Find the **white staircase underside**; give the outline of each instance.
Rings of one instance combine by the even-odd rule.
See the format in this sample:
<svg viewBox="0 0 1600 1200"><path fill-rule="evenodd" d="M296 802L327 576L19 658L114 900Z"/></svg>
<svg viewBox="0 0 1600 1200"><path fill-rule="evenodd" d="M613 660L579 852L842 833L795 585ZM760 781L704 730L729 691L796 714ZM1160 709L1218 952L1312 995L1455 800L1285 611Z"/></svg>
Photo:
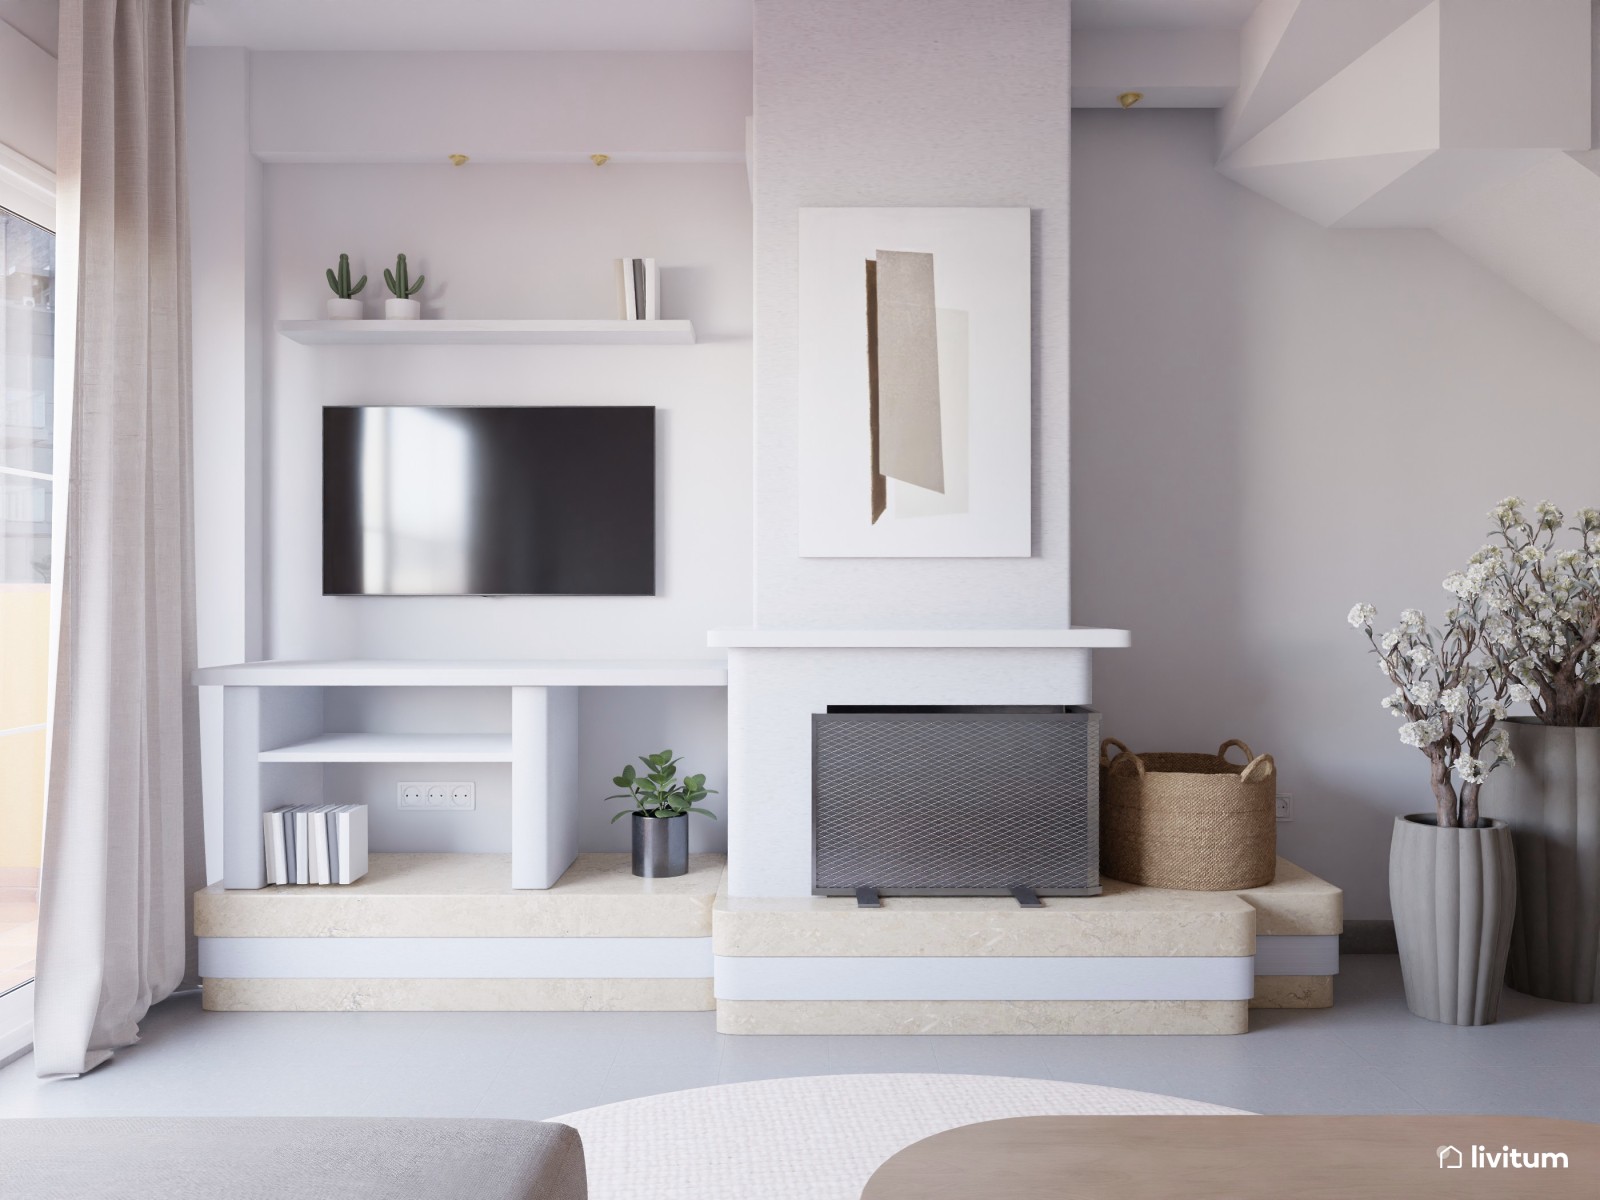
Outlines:
<svg viewBox="0 0 1600 1200"><path fill-rule="evenodd" d="M1481 190L1436 227L1441 235L1594 340L1600 341L1600 151L1549 155L1502 185Z"/></svg>
<svg viewBox="0 0 1600 1200"><path fill-rule="evenodd" d="M1219 114L1219 169L1230 178L1327 227L1431 228L1589 336L1600 341L1600 159L1591 146L1597 113L1591 0L1263 0L1240 32L1240 83Z"/></svg>

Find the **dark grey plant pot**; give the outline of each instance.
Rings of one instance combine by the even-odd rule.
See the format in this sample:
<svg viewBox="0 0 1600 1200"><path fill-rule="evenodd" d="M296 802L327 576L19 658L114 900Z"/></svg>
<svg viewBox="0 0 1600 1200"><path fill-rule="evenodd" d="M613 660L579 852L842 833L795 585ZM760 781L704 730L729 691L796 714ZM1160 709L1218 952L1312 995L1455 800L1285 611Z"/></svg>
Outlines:
<svg viewBox="0 0 1600 1200"><path fill-rule="evenodd" d="M643 878L663 878L685 875L688 870L688 821L686 815L661 818L649 817L635 811L632 815L632 874Z"/></svg>
<svg viewBox="0 0 1600 1200"><path fill-rule="evenodd" d="M1515 990L1542 998L1572 1003L1594 1003L1600 994L1600 729L1546 726L1531 718L1514 718L1504 722L1516 762L1491 773L1483 790L1483 814L1504 820L1511 828L1517 863L1518 899L1510 951L1507 982Z"/></svg>
<svg viewBox="0 0 1600 1200"><path fill-rule="evenodd" d="M1485 1025L1497 1020L1516 902L1516 865L1510 828L1502 821L1485 821L1477 828L1439 828L1430 813L1396 818L1391 845L1389 889L1408 1008L1418 1016L1450 1025Z"/></svg>

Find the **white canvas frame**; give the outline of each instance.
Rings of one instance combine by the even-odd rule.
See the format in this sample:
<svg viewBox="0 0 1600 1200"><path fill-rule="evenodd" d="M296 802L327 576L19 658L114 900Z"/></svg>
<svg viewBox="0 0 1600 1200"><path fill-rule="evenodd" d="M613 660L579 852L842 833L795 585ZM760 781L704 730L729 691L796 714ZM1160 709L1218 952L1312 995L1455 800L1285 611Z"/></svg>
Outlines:
<svg viewBox="0 0 1600 1200"><path fill-rule="evenodd" d="M1029 208L807 208L799 211L799 553L805 557L1028 557L1031 553L1031 249ZM871 479L864 263L881 249L933 253L936 306L967 313L967 511L897 519L892 511L873 524L867 497Z"/></svg>

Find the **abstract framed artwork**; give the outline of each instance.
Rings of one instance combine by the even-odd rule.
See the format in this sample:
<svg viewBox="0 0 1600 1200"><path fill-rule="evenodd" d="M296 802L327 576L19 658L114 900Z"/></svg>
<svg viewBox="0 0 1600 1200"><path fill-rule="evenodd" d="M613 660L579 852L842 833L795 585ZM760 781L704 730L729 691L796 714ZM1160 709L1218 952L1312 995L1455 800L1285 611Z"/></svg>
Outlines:
<svg viewBox="0 0 1600 1200"><path fill-rule="evenodd" d="M1029 208L809 208L799 212L800 555L807 557L1028 557L1031 552L1031 278Z"/></svg>

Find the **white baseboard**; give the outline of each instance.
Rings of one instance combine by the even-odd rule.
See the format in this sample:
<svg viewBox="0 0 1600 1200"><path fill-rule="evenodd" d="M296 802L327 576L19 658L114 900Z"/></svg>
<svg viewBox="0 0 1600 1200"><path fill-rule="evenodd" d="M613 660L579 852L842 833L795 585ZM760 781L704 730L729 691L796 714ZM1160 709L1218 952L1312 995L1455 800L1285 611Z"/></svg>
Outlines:
<svg viewBox="0 0 1600 1200"><path fill-rule="evenodd" d="M757 1001L762 1000L891 1001L910 1000L1138 1000L1249 1000L1254 993L1255 961L1251 956L1183 957L803 957L773 958L716 956L715 994L719 1000Z"/></svg>
<svg viewBox="0 0 1600 1200"><path fill-rule="evenodd" d="M709 979L712 973L711 938L491 937L487 938L335 937L285 938L263 937L199 938L199 974L207 979Z"/></svg>
<svg viewBox="0 0 1600 1200"><path fill-rule="evenodd" d="M1323 935L1273 935L1257 936L1255 954L1257 975L1336 975L1339 970L1339 934Z"/></svg>

